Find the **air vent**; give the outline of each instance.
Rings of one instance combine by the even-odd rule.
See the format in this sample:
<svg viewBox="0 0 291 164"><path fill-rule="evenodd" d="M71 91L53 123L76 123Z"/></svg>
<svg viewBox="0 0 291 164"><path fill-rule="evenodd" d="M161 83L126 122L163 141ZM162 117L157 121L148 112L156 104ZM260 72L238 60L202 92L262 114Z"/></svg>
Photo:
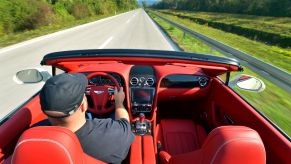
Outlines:
<svg viewBox="0 0 291 164"><path fill-rule="evenodd" d="M208 83L208 79L206 77L202 77L199 79L199 83L200 87L205 87Z"/></svg>
<svg viewBox="0 0 291 164"><path fill-rule="evenodd" d="M148 78L146 81L146 85L148 86L152 86L154 83L154 79L152 78Z"/></svg>
<svg viewBox="0 0 291 164"><path fill-rule="evenodd" d="M132 77L130 81L130 84L134 86L138 85L139 79L136 77Z"/></svg>

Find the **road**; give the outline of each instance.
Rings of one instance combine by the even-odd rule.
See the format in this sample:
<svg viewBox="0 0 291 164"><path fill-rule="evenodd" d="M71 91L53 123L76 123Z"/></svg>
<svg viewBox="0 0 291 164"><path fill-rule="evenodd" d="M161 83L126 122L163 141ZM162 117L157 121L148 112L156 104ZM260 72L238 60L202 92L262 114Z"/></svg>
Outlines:
<svg viewBox="0 0 291 164"><path fill-rule="evenodd" d="M113 48L140 49L174 50L177 50L175 46L142 9L139 9L111 17L67 30L44 36L25 42L0 49L0 115L0 119L7 115L10 112L18 107L40 89L43 84L19 85L15 84L12 79L15 73L20 70L33 67L40 67L40 61L45 54L52 52L67 50L86 49L108 49Z"/></svg>

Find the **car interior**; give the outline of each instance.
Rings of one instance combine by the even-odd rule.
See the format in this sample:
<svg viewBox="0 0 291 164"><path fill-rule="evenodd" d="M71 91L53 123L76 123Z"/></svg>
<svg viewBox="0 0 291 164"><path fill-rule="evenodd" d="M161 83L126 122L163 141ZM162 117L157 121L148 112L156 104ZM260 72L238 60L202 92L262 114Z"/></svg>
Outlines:
<svg viewBox="0 0 291 164"><path fill-rule="evenodd" d="M74 61L58 60L54 66L68 73L80 72L87 76L89 83L85 93L89 104L88 113L88 119L99 118L107 118L114 110L113 88L118 86L123 87L126 97L124 104L130 116L132 131L135 135L135 140L131 146L127 158L122 162L131 164L148 163L159 163L163 164L174 163L280 163L289 158L282 151L287 150L289 141L279 132L273 124L267 121L264 117L216 76L230 71L218 64L214 65L208 65L180 62L167 62L156 60L145 60L120 62L117 58L114 62L113 58L101 61ZM57 146L53 143L36 141L28 143L29 147L25 147L23 143L36 137L47 138L63 144L68 153L54 153L53 157L44 156L39 159L58 163L61 159L74 163L86 162L83 163L103 163L91 158L83 152L75 136L64 128L56 127L43 127L29 128L36 123L47 118L40 109L39 98L37 94L0 127L0 142L0 162L7 163L35 158L34 154L38 152L49 152L52 148L60 151L64 149ZM30 149L31 155L22 155L26 148ZM48 147L40 151L32 145ZM97 94L102 92L106 94Z"/></svg>

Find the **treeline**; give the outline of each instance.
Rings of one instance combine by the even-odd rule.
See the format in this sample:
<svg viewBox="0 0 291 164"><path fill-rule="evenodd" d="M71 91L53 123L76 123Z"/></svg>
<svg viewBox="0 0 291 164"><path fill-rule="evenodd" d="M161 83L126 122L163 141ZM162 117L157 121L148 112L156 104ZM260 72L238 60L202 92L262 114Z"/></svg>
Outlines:
<svg viewBox="0 0 291 164"><path fill-rule="evenodd" d="M161 0L161 1L151 6L153 7L151 8L162 9L187 10L192 11L203 11L218 12L235 13L255 15L276 16L286 16L291 17L291 0Z"/></svg>
<svg viewBox="0 0 291 164"><path fill-rule="evenodd" d="M138 4L136 0L0 0L0 36L6 34L28 30L35 29L39 27L62 22L75 20L97 15L103 15L132 9L136 8Z"/></svg>

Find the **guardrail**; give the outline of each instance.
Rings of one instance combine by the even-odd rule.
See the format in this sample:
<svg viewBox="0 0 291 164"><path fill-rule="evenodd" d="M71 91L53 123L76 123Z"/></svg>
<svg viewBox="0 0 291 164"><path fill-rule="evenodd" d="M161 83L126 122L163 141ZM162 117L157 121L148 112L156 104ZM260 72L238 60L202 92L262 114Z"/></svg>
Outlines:
<svg viewBox="0 0 291 164"><path fill-rule="evenodd" d="M291 75L287 72L276 67L272 65L262 61L248 54L223 43L208 37L202 34L192 30L184 26L170 20L164 17L153 12L151 12L151 13L169 23L175 26L184 32L189 34L194 37L198 39L221 52L225 54L226 53L239 59L246 62L253 67L254 67L268 74L258 73L262 76L267 79L268 79L277 85L290 93L291 93ZM274 77L272 78L268 77L270 76Z"/></svg>

